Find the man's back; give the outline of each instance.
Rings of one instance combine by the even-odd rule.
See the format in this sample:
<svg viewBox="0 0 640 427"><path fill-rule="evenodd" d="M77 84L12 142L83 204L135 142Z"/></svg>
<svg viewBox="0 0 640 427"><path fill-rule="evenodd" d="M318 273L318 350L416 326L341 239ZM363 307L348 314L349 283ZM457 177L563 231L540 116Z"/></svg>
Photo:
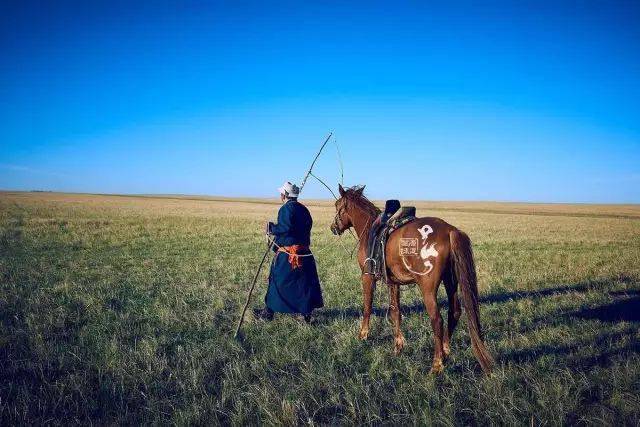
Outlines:
<svg viewBox="0 0 640 427"><path fill-rule="evenodd" d="M281 246L301 245L310 246L310 237L312 225L312 219L309 211L304 205L295 200L289 200L281 207L278 216L278 223L273 230L276 237L276 243Z"/></svg>

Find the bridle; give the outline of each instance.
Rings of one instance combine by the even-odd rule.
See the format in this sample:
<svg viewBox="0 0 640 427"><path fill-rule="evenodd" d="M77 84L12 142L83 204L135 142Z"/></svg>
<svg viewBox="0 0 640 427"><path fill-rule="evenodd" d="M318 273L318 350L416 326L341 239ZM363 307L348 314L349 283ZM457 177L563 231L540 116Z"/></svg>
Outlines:
<svg viewBox="0 0 640 427"><path fill-rule="evenodd" d="M333 224L336 230L342 230L340 233L341 234L344 232L343 227L344 225L341 218L343 212L346 211L346 207L344 205L337 209L334 219ZM367 227L363 227L362 232L361 230L360 235L357 236L352 233L353 236L356 237L357 241L360 242L365 231L366 231ZM349 231L349 228L345 229Z"/></svg>
<svg viewBox="0 0 640 427"><path fill-rule="evenodd" d="M345 231L344 230L343 223L341 217L343 212L346 211L345 207L343 206L344 204L339 208L338 208L335 215L333 224L337 232L338 230L340 235L341 234Z"/></svg>
<svg viewBox="0 0 640 427"><path fill-rule="evenodd" d="M362 232L360 236L356 236L351 230L350 228L345 228L342 219L342 214L346 211L345 202L337 209L332 226L338 236L341 236L345 230L349 231L352 236L357 240L353 248L350 252L350 258L352 258L361 240Z"/></svg>

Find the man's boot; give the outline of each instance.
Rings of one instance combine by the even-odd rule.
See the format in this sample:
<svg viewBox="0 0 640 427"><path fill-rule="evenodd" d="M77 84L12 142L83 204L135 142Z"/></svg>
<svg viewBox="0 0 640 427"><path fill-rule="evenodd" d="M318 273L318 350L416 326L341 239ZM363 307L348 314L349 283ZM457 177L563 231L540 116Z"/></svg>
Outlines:
<svg viewBox="0 0 640 427"><path fill-rule="evenodd" d="M254 314L255 318L260 320L269 321L273 320L274 316L274 312L270 309L266 307L262 309L256 309L254 310Z"/></svg>
<svg viewBox="0 0 640 427"><path fill-rule="evenodd" d="M306 324L310 324L312 321L312 314L310 313L306 314L300 314L296 315L296 319L300 321L304 321Z"/></svg>

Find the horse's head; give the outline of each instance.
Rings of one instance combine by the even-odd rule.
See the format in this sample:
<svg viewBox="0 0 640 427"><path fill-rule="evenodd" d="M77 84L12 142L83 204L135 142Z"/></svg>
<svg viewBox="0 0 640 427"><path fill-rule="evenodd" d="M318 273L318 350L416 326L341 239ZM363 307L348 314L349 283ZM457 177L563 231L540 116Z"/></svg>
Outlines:
<svg viewBox="0 0 640 427"><path fill-rule="evenodd" d="M340 198L335 202L336 214L333 222L330 228L334 235L340 235L349 228L353 226L353 197L362 197L364 186L353 188L348 188L345 190L339 183L339 187Z"/></svg>

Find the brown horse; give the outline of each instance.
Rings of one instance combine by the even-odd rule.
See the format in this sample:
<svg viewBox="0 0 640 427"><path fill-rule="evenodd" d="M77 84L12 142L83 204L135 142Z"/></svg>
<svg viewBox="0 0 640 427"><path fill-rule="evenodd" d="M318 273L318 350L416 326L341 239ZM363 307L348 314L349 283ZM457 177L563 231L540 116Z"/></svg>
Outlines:
<svg viewBox="0 0 640 427"><path fill-rule="evenodd" d="M406 343L400 327L401 320L400 305L400 284L417 283L422 291L423 301L433 329L435 346L431 373L443 371L443 362L450 352L450 341L461 314L461 307L458 294L459 283L466 313L473 351L484 371L489 373L494 362L483 341L479 315L477 280L470 239L466 234L441 219L433 217L425 217L411 221L392 233L388 240L385 253L389 283L390 301L389 306L394 328L394 352L399 355ZM330 230L335 234L341 234L352 226L359 239L358 261L362 271L362 283L364 299L364 313L358 338L365 340L368 335L375 283L374 275L364 274L368 231L381 211L363 195L364 186L345 189L339 184L340 197L336 202L336 215ZM437 291L441 280L445 284L449 305L447 327L445 331L437 301Z"/></svg>

